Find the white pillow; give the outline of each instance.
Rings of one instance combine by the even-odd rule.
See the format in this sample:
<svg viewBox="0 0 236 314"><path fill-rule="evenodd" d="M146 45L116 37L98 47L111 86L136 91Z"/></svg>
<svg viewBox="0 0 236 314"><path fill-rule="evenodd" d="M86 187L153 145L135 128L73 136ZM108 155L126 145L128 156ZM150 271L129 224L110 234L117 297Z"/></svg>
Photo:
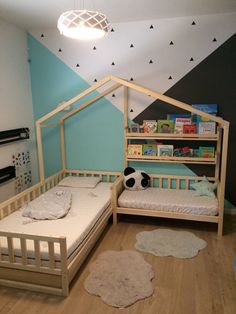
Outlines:
<svg viewBox="0 0 236 314"><path fill-rule="evenodd" d="M96 186L101 180L99 177L91 177L93 176L85 177L69 176L67 177L66 177L59 182L58 186L62 186L80 188L95 188Z"/></svg>

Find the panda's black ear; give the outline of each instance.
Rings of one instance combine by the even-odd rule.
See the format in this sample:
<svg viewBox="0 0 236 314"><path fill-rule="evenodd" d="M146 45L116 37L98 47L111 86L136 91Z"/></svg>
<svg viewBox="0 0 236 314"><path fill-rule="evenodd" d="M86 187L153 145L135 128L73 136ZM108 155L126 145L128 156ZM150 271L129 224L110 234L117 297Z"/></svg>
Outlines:
<svg viewBox="0 0 236 314"><path fill-rule="evenodd" d="M142 175L145 179L150 180L150 176L144 172L141 172Z"/></svg>
<svg viewBox="0 0 236 314"><path fill-rule="evenodd" d="M130 174L135 172L135 169L131 167L128 167L124 169L124 175L126 176Z"/></svg>

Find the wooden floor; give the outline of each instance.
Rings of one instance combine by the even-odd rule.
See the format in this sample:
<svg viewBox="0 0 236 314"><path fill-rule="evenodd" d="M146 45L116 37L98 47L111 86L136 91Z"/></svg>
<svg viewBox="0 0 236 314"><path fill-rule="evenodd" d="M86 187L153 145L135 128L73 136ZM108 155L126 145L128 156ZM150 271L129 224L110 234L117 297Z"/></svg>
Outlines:
<svg viewBox="0 0 236 314"><path fill-rule="evenodd" d="M236 216L228 216L225 220L225 236L220 240L216 239L216 226L211 224L163 219L134 217L124 217L115 228L110 224L104 233L101 239L88 258L72 285L69 297L65 298L61 297L8 288L0 287L0 313L52 314L111 314L116 313L157 314L236 314L236 281L234 277L233 262L236 251ZM171 257L158 257L142 253L146 261L153 265L155 276L153 282L155 289L153 297L140 301L125 309L117 309L104 304L99 297L90 295L83 289L83 283L88 274L88 265L96 258L98 254L106 250L124 250L129 249L134 250L135 236L138 232L145 230L152 230L158 227L192 231L196 235L206 240L208 244L207 248L200 252L197 257L190 259L179 259Z"/></svg>

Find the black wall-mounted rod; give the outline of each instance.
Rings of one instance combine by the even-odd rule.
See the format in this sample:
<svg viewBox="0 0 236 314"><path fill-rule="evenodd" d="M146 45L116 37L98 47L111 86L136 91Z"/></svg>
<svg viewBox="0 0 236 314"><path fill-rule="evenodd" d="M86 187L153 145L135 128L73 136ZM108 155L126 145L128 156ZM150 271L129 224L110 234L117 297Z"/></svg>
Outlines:
<svg viewBox="0 0 236 314"><path fill-rule="evenodd" d="M15 129L3 131L0 132L0 145L3 144L10 143L10 142L22 140L30 138L29 137L29 128L18 128L20 129Z"/></svg>
<svg viewBox="0 0 236 314"><path fill-rule="evenodd" d="M15 166L10 166L0 169L0 183L2 183L16 177L15 170Z"/></svg>

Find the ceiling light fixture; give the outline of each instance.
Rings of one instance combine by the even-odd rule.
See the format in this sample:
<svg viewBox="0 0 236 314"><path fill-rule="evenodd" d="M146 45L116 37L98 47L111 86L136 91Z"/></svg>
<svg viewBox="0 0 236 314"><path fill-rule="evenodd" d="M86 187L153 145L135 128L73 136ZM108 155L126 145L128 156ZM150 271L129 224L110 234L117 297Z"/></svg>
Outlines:
<svg viewBox="0 0 236 314"><path fill-rule="evenodd" d="M110 26L108 21L106 15L103 14L96 11L91 11L83 9L84 10L75 10L67 11L61 14L58 20L57 26L61 34L67 37L75 39L90 40L101 38L109 31Z"/></svg>

